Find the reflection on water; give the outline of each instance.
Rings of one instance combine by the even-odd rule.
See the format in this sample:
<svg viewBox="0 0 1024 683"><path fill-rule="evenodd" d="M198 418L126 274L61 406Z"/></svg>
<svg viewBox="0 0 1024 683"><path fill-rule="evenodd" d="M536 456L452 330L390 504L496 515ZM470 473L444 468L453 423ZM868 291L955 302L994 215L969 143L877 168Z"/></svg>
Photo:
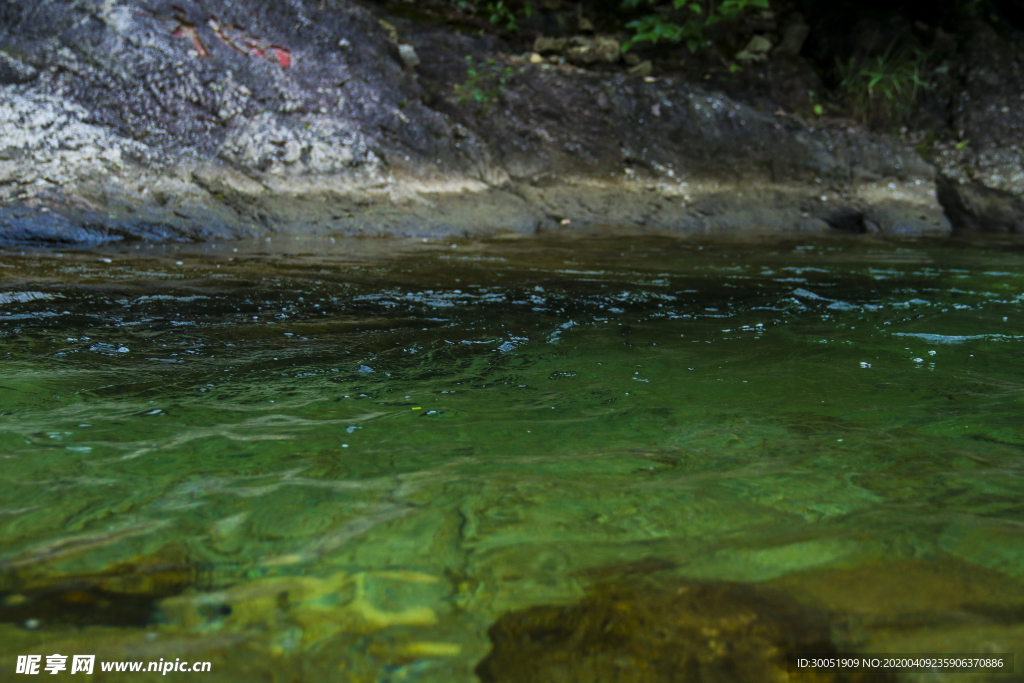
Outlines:
<svg viewBox="0 0 1024 683"><path fill-rule="evenodd" d="M6 486L0 491L0 669L22 654L96 654L102 660L210 660L209 681L669 681L668 670L686 669L688 680L778 680L783 651L809 643L843 652L1024 652L1024 431L1020 417L1024 391L1024 263L1018 248L852 241L755 244L597 238L450 244L362 240L126 248L101 252L0 252L0 454ZM723 653L756 653L740 674Z"/></svg>

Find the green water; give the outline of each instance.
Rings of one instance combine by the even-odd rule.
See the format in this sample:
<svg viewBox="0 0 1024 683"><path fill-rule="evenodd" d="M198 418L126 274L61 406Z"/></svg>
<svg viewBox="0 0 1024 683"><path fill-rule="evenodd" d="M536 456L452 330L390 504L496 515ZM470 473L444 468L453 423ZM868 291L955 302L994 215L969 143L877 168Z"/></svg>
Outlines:
<svg viewBox="0 0 1024 683"><path fill-rule="evenodd" d="M211 674L168 674L182 681L470 681L490 646L486 629L503 613L536 605L573 603L603 580L730 580L771 587L828 613L834 642L847 651L1015 652L1024 668L1024 594L1005 594L1024 584L1024 255L1019 244L834 241L738 243L592 237L471 242L327 241L290 240L181 247L141 246L90 252L0 251L0 455L2 459L0 667L13 672L15 654L94 653L103 659L212 661ZM96 674L94 680L150 680L145 676Z"/></svg>

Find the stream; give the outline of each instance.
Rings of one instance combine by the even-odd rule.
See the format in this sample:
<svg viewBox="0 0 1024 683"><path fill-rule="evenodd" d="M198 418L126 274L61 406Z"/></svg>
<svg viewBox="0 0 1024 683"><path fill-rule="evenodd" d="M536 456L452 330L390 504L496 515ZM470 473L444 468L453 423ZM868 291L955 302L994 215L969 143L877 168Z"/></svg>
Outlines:
<svg viewBox="0 0 1024 683"><path fill-rule="evenodd" d="M311 681L673 681L638 666L664 629L711 682L726 652L754 652L777 668L780 653L810 644L811 631L837 652L1015 653L1024 666L1024 254L1019 244L845 238L760 241L557 235L541 238L438 241L285 237L210 245L123 245L91 250L0 249L0 668L13 672L18 656L96 654L94 680ZM572 641L606 605L644 616L620 644L604 648ZM102 661L211 662L208 674L101 672ZM588 679L603 656L623 671ZM738 680L777 680L760 670ZM684 593L687 606L664 608Z"/></svg>

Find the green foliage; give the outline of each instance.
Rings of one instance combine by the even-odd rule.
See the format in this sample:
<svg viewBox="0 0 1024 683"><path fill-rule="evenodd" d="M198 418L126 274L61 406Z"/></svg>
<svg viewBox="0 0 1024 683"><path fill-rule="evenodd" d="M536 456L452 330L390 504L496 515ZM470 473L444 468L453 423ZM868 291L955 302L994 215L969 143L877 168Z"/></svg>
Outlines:
<svg viewBox="0 0 1024 683"><path fill-rule="evenodd" d="M508 31L518 31L518 21L519 17L526 18L532 15L533 9L531 3L524 3L518 12L514 9L510 0L499 0L495 2L480 0L450 0L455 5L460 9L474 15L484 12L489 15L489 21L494 24L503 24Z"/></svg>
<svg viewBox="0 0 1024 683"><path fill-rule="evenodd" d="M866 122L885 120L894 121L907 118L914 112L919 91L930 88L924 79L925 55L922 51L894 50L891 45L883 54L859 60L852 58L846 62L837 61L837 74L840 78L839 91L845 95L855 115Z"/></svg>
<svg viewBox="0 0 1024 683"><path fill-rule="evenodd" d="M488 59L483 62L475 62L471 56L466 56L467 70L466 80L463 84L454 86L458 103L467 103L472 102L483 105L485 109L491 105L505 89L504 85L514 72L513 68L501 64L494 59Z"/></svg>
<svg viewBox="0 0 1024 683"><path fill-rule="evenodd" d="M623 0L621 7L627 11L636 11L645 6L656 6L657 12L643 16L626 24L635 34L623 44L623 53L637 43L648 42L654 44L661 42L685 42L690 51L694 52L710 43L704 31L717 23L734 21L744 12L752 8L769 8L769 0L725 0L719 4L711 0L673 0L669 3L661 3L657 0Z"/></svg>

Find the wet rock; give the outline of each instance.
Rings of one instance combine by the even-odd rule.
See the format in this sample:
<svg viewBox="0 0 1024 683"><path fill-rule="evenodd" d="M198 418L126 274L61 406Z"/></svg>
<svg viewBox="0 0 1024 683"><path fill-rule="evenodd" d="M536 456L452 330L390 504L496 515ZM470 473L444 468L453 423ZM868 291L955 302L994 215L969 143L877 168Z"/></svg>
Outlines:
<svg viewBox="0 0 1024 683"><path fill-rule="evenodd" d="M1008 191L990 188L982 183L963 179L957 180L943 176L938 179L938 198L949 218L961 231L991 233L1017 233L1024 232L1024 198Z"/></svg>
<svg viewBox="0 0 1024 683"><path fill-rule="evenodd" d="M158 601L181 593L187 588L202 584L204 572L192 562L179 547L168 547L151 556L144 556L114 565L94 573L51 573L38 568L28 568L7 572L0 581L0 622L12 623L32 630L96 624L110 626L143 626L156 619L156 605Z"/></svg>
<svg viewBox="0 0 1024 683"><path fill-rule="evenodd" d="M325 578L307 577L273 577L248 582L220 591L166 598L160 605L164 619L173 627L193 629L216 623L219 631L241 633L255 629L279 632L289 627L298 627L307 643L321 640L339 632L354 633L371 633L394 627L424 628L436 625L440 619L435 609L444 586L437 577L420 573L395 571L351 574L340 573Z"/></svg>
<svg viewBox="0 0 1024 683"><path fill-rule="evenodd" d="M84 244L102 242L105 236L103 233L74 224L63 216L52 211L40 212L29 209L20 209L2 208L0 212L0 243L55 244Z"/></svg>
<svg viewBox="0 0 1024 683"><path fill-rule="evenodd" d="M744 682L797 680L832 681L887 681L886 673L851 675L838 672L790 673L784 655L793 652L837 653L837 648L828 640L829 624L820 613L800 607L794 602L743 584L719 582L682 582L660 587L619 584L600 586L576 605L535 607L503 615L488 631L494 649L476 668L482 683L526 682L567 683L611 682L728 681Z"/></svg>
<svg viewBox="0 0 1024 683"><path fill-rule="evenodd" d="M861 627L869 632L877 627L882 631L877 637L884 637L894 624L953 623L961 621L964 613L972 613L979 617L985 615L996 622L1015 623L1024 608L1020 582L1005 574L954 558L926 560L907 559L887 562L872 562L852 567L830 568L794 573L768 582L771 589L784 591L801 603L847 618L857 615ZM980 626L983 619L976 619L975 624Z"/></svg>
<svg viewBox="0 0 1024 683"><path fill-rule="evenodd" d="M854 233L863 233L869 231L866 224L864 212L853 207L847 206L840 206L826 212L821 216L821 220L831 227L841 232Z"/></svg>

